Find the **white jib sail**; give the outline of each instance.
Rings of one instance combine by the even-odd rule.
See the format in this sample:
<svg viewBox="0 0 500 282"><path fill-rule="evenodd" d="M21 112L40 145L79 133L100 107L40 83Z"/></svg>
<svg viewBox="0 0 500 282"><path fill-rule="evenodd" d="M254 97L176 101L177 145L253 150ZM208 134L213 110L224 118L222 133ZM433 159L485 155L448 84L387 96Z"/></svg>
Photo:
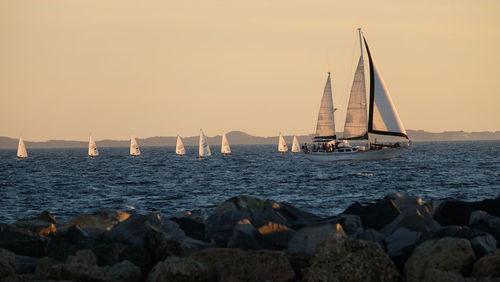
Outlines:
<svg viewBox="0 0 500 282"><path fill-rule="evenodd" d="M186 152L183 142L182 138L178 135L177 137L176 148L176 154L179 155L184 155Z"/></svg>
<svg viewBox="0 0 500 282"><path fill-rule="evenodd" d="M300 152L300 146L297 138L294 134L293 138L292 147L291 151L294 153L296 153Z"/></svg>
<svg viewBox="0 0 500 282"><path fill-rule="evenodd" d="M373 122L372 129L375 130L380 131L402 133L406 135L406 131L402 122L401 121L398 113L390 95L372 57L372 61L374 72L373 76L374 78L374 88L373 92L374 98Z"/></svg>
<svg viewBox="0 0 500 282"><path fill-rule="evenodd" d="M22 158L27 158L28 156L24 141L22 137L20 137L19 140L17 152L17 157Z"/></svg>
<svg viewBox="0 0 500 282"><path fill-rule="evenodd" d="M281 134L280 132L279 136L278 151L281 152L286 152L288 151L288 147L284 138Z"/></svg>
<svg viewBox="0 0 500 282"><path fill-rule="evenodd" d="M328 73L328 78L325 86L323 95L321 101L317 124L316 133L316 137L331 137L335 136L334 112L333 103L331 84L330 73Z"/></svg>
<svg viewBox="0 0 500 282"><path fill-rule="evenodd" d="M348 138L359 137L364 136L367 132L367 108L366 93L365 78L363 57L361 54L355 74L353 84L351 90L347 111L343 138Z"/></svg>
<svg viewBox="0 0 500 282"><path fill-rule="evenodd" d="M92 157L94 157L99 156L99 152L97 148L96 144L92 136L93 135L90 135L89 140L88 155Z"/></svg>
<svg viewBox="0 0 500 282"><path fill-rule="evenodd" d="M227 137L225 133L223 133L221 147L221 153L225 154L229 154L231 153L231 149L227 139Z"/></svg>
<svg viewBox="0 0 500 282"><path fill-rule="evenodd" d="M130 155L135 156L139 156L141 153L138 143L135 137L133 136L131 137L130 146Z"/></svg>
<svg viewBox="0 0 500 282"><path fill-rule="evenodd" d="M211 154L211 152L207 139L202 130L200 130L199 149L199 156L201 157L210 156Z"/></svg>

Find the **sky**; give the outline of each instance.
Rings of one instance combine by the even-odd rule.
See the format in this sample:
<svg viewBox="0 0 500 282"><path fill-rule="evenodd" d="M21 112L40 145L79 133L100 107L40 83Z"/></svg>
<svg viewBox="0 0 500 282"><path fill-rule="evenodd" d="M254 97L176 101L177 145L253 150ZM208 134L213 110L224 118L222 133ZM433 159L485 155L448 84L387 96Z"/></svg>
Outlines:
<svg viewBox="0 0 500 282"><path fill-rule="evenodd" d="M342 132L349 93L359 52L356 28L362 27L374 58L406 128L436 132L461 130L468 131L500 131L500 0L431 0L415 1L385 0L376 1L294 0L1 0L0 8L0 136L17 137L22 134L26 140L41 141L52 139L86 140L91 132L96 139L128 139L132 134L140 138L155 136L197 135L201 127L208 136L220 135L224 131L241 130L253 135L265 136L314 133L321 98L328 71L332 72L336 129Z"/></svg>

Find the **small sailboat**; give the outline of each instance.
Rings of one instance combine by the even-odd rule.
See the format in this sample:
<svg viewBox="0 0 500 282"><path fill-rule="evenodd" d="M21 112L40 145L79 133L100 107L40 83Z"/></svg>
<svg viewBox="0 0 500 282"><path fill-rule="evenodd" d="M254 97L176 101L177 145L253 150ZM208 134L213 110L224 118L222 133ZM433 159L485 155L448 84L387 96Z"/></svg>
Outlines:
<svg viewBox="0 0 500 282"><path fill-rule="evenodd" d="M295 135L293 136L292 147L291 151L292 153L296 153L300 152L300 146L297 138Z"/></svg>
<svg viewBox="0 0 500 282"><path fill-rule="evenodd" d="M224 154L231 154L231 149L227 139L227 137L225 133L223 133L222 138L221 149L221 153Z"/></svg>
<svg viewBox="0 0 500 282"><path fill-rule="evenodd" d="M138 156L141 155L141 151L140 151L138 143L135 137L133 136L131 136L130 145L130 155L134 156Z"/></svg>
<svg viewBox="0 0 500 282"><path fill-rule="evenodd" d="M278 151L284 153L282 152L286 152L288 151L288 147L284 138L281 133L280 131L279 136Z"/></svg>
<svg viewBox="0 0 500 282"><path fill-rule="evenodd" d="M211 151L206 137L201 129L200 130L199 149L199 158L210 156L211 156Z"/></svg>
<svg viewBox="0 0 500 282"><path fill-rule="evenodd" d="M99 152L98 150L95 142L92 135L90 135L89 140L88 152L88 156L92 157L96 157L99 156Z"/></svg>
<svg viewBox="0 0 500 282"><path fill-rule="evenodd" d="M23 138L22 139L22 135L19 139L18 147L17 152L17 157L20 158L27 158L28 156L28 155Z"/></svg>
<svg viewBox="0 0 500 282"><path fill-rule="evenodd" d="M328 78L321 103L317 126L316 135L313 140L313 149L305 148L306 158L315 161L364 160L373 160L388 159L396 157L400 154L402 148L408 148L411 142L400 119L394 104L371 54L366 39L358 28L361 49L361 53L356 70L349 100L343 138L338 141L335 133L334 118L334 112L330 78L330 72ZM366 100L365 71L363 56L363 45L365 48L369 63L369 73L370 85L368 104ZM374 135L404 138L402 141L393 143L377 143ZM351 146L347 140L366 140L368 146ZM369 107L367 114L367 103Z"/></svg>
<svg viewBox="0 0 500 282"><path fill-rule="evenodd" d="M179 155L184 155L186 152L183 142L182 137L178 135L177 137L176 146L176 154Z"/></svg>

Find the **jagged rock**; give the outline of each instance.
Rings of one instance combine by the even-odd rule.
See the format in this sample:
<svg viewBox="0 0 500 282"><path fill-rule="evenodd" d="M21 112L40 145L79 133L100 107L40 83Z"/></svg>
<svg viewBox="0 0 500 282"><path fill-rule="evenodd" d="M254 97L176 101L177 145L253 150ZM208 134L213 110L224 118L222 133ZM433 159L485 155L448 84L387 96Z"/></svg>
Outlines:
<svg viewBox="0 0 500 282"><path fill-rule="evenodd" d="M92 250L95 254L98 261L98 265L104 265L109 266L114 265L124 260L127 260L140 267L143 272L146 273L148 272L150 268L154 266L154 262L151 254L146 246L142 244L133 244L117 242L107 241L109 242L102 242L91 247Z"/></svg>
<svg viewBox="0 0 500 282"><path fill-rule="evenodd" d="M292 237L288 245L288 251L305 255L311 255L315 248L317 244L325 240L329 235L337 238L346 237L342 227L340 224L323 224L325 225L307 226L302 228L295 233Z"/></svg>
<svg viewBox="0 0 500 282"><path fill-rule="evenodd" d="M184 232L180 229L178 225L172 221L162 219L159 214L152 213L147 215L132 215L126 220L121 222L113 227L111 231L104 233L103 236L111 241L122 242L133 244L143 244L146 233L150 230L153 229L169 234L175 238L179 239L183 239L186 237Z"/></svg>
<svg viewBox="0 0 500 282"><path fill-rule="evenodd" d="M475 255L469 241L465 239L447 237L442 239L426 241L417 246L405 264L404 268L405 278L407 282L418 281L426 281L426 274L432 269L434 269L446 272L455 272L463 274L469 272L475 260Z"/></svg>
<svg viewBox="0 0 500 282"><path fill-rule="evenodd" d="M243 281L292 281L295 275L293 269L284 252L278 251L268 251L264 250L256 251L243 251L239 249L221 248L209 248L201 251L192 255L192 258L196 261L204 263L208 265L211 271L216 273L218 281L230 281L234 282Z"/></svg>
<svg viewBox="0 0 500 282"><path fill-rule="evenodd" d="M240 196L233 197L225 201L217 206L214 213L222 213L230 211L238 211L245 212L251 214L257 214L263 212L267 201L261 199L245 195L238 195Z"/></svg>
<svg viewBox="0 0 500 282"><path fill-rule="evenodd" d="M495 238L489 234L485 233L484 235L480 235L473 238L470 241L475 253L479 257L495 252L497 249L497 242Z"/></svg>
<svg viewBox="0 0 500 282"><path fill-rule="evenodd" d="M36 234L41 235L47 236L53 234L57 232L57 230L56 226L52 223L46 221L34 220L19 220L14 223L14 225L18 227L23 229L28 230Z"/></svg>
<svg viewBox="0 0 500 282"><path fill-rule="evenodd" d="M86 264L97 265L97 258L93 252L89 249L83 249L76 251L76 252L75 256L68 256L66 260L66 264L72 264L70 263L77 264Z"/></svg>
<svg viewBox="0 0 500 282"><path fill-rule="evenodd" d="M110 210L104 210L100 211L97 211L90 214L86 214L75 218L69 222L73 225L76 225L90 232L97 232L108 231L112 229L115 225L126 220L130 217L130 214L126 212Z"/></svg>
<svg viewBox="0 0 500 282"><path fill-rule="evenodd" d="M407 209L399 215L390 223L382 228L380 231L387 236L391 234L399 228L403 228L414 231L419 232L431 232L440 229L440 224L432 218L431 213L424 207L417 209Z"/></svg>
<svg viewBox="0 0 500 282"><path fill-rule="evenodd" d="M311 213L305 211L293 206L286 202L282 202L278 203L274 203L271 205L272 209L288 222L289 226L295 229L297 229L315 222L316 221L321 219L321 217Z"/></svg>
<svg viewBox="0 0 500 282"><path fill-rule="evenodd" d="M440 207L438 211L435 212L435 219L442 225L467 225L469 222L470 214L475 211L482 210L493 216L500 217L500 197L494 199L488 199L477 202L466 202L455 200L444 200Z"/></svg>
<svg viewBox="0 0 500 282"><path fill-rule="evenodd" d="M41 221L50 222L48 223L56 224L57 222L56 218L49 212L48 211L44 211L38 215L36 219L36 220Z"/></svg>
<svg viewBox="0 0 500 282"><path fill-rule="evenodd" d="M310 259L310 267L306 268L303 281L398 281L399 273L394 264L378 244L370 242L346 238L337 239L335 236L329 236L321 243L316 248Z"/></svg>
<svg viewBox="0 0 500 282"><path fill-rule="evenodd" d="M114 265L107 270L106 276L108 281L133 282L141 281L142 276L141 269L137 266L130 262L126 260Z"/></svg>
<svg viewBox="0 0 500 282"><path fill-rule="evenodd" d="M190 237L195 239L204 241L206 240L205 235L205 222L200 222L199 220L191 218L192 217L171 217L170 220L178 224L181 230L183 230L186 235Z"/></svg>
<svg viewBox="0 0 500 282"><path fill-rule="evenodd" d="M144 243L146 247L152 255L155 262L162 261L169 256L181 256L179 257L187 256L194 252L198 250L198 248L179 240L168 234L166 234L157 230L151 229L146 234Z"/></svg>
<svg viewBox="0 0 500 282"><path fill-rule="evenodd" d="M176 282L182 282L197 281L201 282L206 281L210 281L210 275L208 266L206 264L195 261L191 258L181 258L172 256L163 261L158 263L150 272L147 278L146 282L161 282L165 281Z"/></svg>
<svg viewBox="0 0 500 282"><path fill-rule="evenodd" d="M368 241L369 241L377 243L384 249L386 248L384 240L386 236L376 230L372 229L367 229L361 233L355 234L357 235L353 238L356 239Z"/></svg>
<svg viewBox="0 0 500 282"><path fill-rule="evenodd" d="M213 240L219 244L225 246L233 234L233 230L237 223L243 220L249 220L250 222L251 216L249 213L240 211L227 211L223 212L214 213L208 217L207 221L206 230L206 237L211 240Z"/></svg>
<svg viewBox="0 0 500 282"><path fill-rule="evenodd" d="M7 251L3 249L0 249L0 279L9 276L10 274L15 272L15 262L16 258L14 253Z"/></svg>
<svg viewBox="0 0 500 282"><path fill-rule="evenodd" d="M410 230L404 227L400 227L389 236L385 237L384 242L388 253L390 257L404 256L405 254L404 250L418 243L421 237L421 233L416 231Z"/></svg>
<svg viewBox="0 0 500 282"><path fill-rule="evenodd" d="M496 240L500 240L500 217L493 216L483 211L475 211L470 214L469 226L472 228L484 231L492 235ZM500 200L498 204L500 205Z"/></svg>
<svg viewBox="0 0 500 282"><path fill-rule="evenodd" d="M48 245L47 255L52 258L63 261L70 255L74 255L77 250L82 249L88 249L97 244L96 239L90 236L86 231L82 229L77 226L70 226L67 230L60 231L53 236L50 241Z"/></svg>
<svg viewBox="0 0 500 282"><path fill-rule="evenodd" d="M4 269L9 269L8 265L13 266L14 272L19 274L26 273L32 273L35 271L36 263L36 258L25 256L18 255L10 251L4 249L0 249L0 263ZM3 272L1 269L0 273ZM2 267L0 265L0 270Z"/></svg>
<svg viewBox="0 0 500 282"><path fill-rule="evenodd" d="M303 275L302 270L310 266L309 261L309 256L304 255L297 253L289 252L285 253L295 273L295 278L294 276L293 281L302 281L303 279Z"/></svg>
<svg viewBox="0 0 500 282"><path fill-rule="evenodd" d="M123 261L113 266L100 267L96 265L84 264L59 264L52 267L49 272L49 278L59 280L93 281L106 282L135 282L141 280L141 273L140 268L128 261Z"/></svg>
<svg viewBox="0 0 500 282"><path fill-rule="evenodd" d="M35 257L41 257L45 255L47 251L47 245L49 240L42 236L35 234L28 230L22 229L10 224L0 223L0 248L4 248L13 252L20 255Z"/></svg>
<svg viewBox="0 0 500 282"><path fill-rule="evenodd" d="M433 268L435 269L430 269L424 273L424 275L420 281L431 282L465 282L465 281L463 277L460 273L451 271L445 271L438 269ZM487 281L482 281L485 282Z"/></svg>
<svg viewBox="0 0 500 282"><path fill-rule="evenodd" d="M267 224L260 227L256 230L257 237L263 240L275 248L280 249L286 248L289 242L295 231L281 224L273 222L268 222Z"/></svg>
<svg viewBox="0 0 500 282"><path fill-rule="evenodd" d="M233 248L237 247L246 250L253 250L266 249L268 248L263 241L256 237L256 232L257 230L247 218L238 222L235 226L233 230L233 234L228 243L228 248Z"/></svg>
<svg viewBox="0 0 500 282"><path fill-rule="evenodd" d="M42 280L46 280L50 271L50 269L54 266L58 264L62 264L61 262L49 257L44 257L39 259L36 263L36 268L34 274L36 278Z"/></svg>
<svg viewBox="0 0 500 282"><path fill-rule="evenodd" d="M494 253L486 255L479 259L474 265L472 271L472 276L477 277L495 277L500 278L500 250Z"/></svg>

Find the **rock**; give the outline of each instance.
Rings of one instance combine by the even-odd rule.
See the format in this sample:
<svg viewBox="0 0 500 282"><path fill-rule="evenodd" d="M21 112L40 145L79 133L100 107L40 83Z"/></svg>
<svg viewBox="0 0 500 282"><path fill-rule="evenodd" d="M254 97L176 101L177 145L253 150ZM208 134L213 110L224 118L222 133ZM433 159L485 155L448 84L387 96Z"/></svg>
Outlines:
<svg viewBox="0 0 500 282"><path fill-rule="evenodd" d="M246 220L250 221L251 217L250 213L239 211L227 211L223 212L214 213L208 217L207 221L206 230L206 239L213 240L220 245L225 246L230 239L233 234L233 230L237 223L241 221Z"/></svg>
<svg viewBox="0 0 500 282"><path fill-rule="evenodd" d="M302 228L295 233L292 237L288 245L288 251L293 253L297 253L309 256L314 250L317 244L325 240L329 235L338 238L346 237L342 227L340 224L325 224L323 225L311 226L307 226Z"/></svg>
<svg viewBox="0 0 500 282"><path fill-rule="evenodd" d="M384 249L386 248L385 246L385 242L384 240L386 236L383 234L373 229L368 229L360 233L356 234L354 238L355 239L369 241L377 243Z"/></svg>
<svg viewBox="0 0 500 282"><path fill-rule="evenodd" d="M309 256L304 255L297 253L289 252L285 253L295 273L295 278L294 276L293 281L303 281L302 270L310 266L309 261Z"/></svg>
<svg viewBox="0 0 500 282"><path fill-rule="evenodd" d="M421 237L421 233L416 231L410 230L404 227L400 227L390 235L384 238L384 242L388 253L390 257L396 257L403 256L407 255L404 250L413 246L418 243Z"/></svg>
<svg viewBox="0 0 500 282"><path fill-rule="evenodd" d="M86 214L75 218L70 222L72 225L76 225L90 232L97 232L108 231L112 229L117 224L126 220L130 217L130 214L126 212L109 210L105 210L101 211L97 211L90 214Z"/></svg>
<svg viewBox="0 0 500 282"><path fill-rule="evenodd" d="M426 277L426 273L433 269L448 272L455 272L464 274L470 271L475 260L475 255L469 241L465 239L447 237L442 239L426 241L417 246L405 264L404 268L405 278L407 282L418 281L425 281Z"/></svg>
<svg viewBox="0 0 500 282"><path fill-rule="evenodd" d="M40 259L36 262L36 266L34 274L36 278L42 280L46 280L50 271L50 269L54 266L58 264L62 264L62 263L52 258L48 257L44 257Z"/></svg>
<svg viewBox="0 0 500 282"><path fill-rule="evenodd" d="M3 223L0 223L0 248L4 248L13 252L20 255L35 257L40 257L45 256L47 251L48 239L42 236L35 234L30 231L16 227L16 226Z"/></svg>
<svg viewBox="0 0 500 282"><path fill-rule="evenodd" d="M152 254L154 262L162 261L169 256L181 256L179 257L187 256L194 252L198 250L198 248L176 239L172 236L164 233L157 230L152 229L147 232L145 238L145 245L148 250Z"/></svg>
<svg viewBox="0 0 500 282"><path fill-rule="evenodd" d="M82 229L77 226L71 226L67 229L59 232L54 235L51 239L48 245L47 255L52 258L63 261L70 255L74 255L77 250L82 249L89 249L93 246L97 244L97 240L89 235L86 231Z"/></svg>
<svg viewBox="0 0 500 282"><path fill-rule="evenodd" d="M0 249L0 279L8 276L12 273L15 273L15 254L11 252L7 251L3 249Z"/></svg>
<svg viewBox="0 0 500 282"><path fill-rule="evenodd" d="M455 200L444 200L440 207L438 211L435 212L435 219L442 225L467 225L469 222L470 214L475 211L482 210L493 216L500 217L500 197L494 199L488 199L477 202L466 202Z"/></svg>
<svg viewBox="0 0 500 282"><path fill-rule="evenodd" d="M250 214L257 214L263 212L267 201L261 199L245 195L238 195L240 196L233 197L225 201L217 206L214 213L218 214L230 211L239 211L244 212Z"/></svg>
<svg viewBox="0 0 500 282"><path fill-rule="evenodd" d="M479 259L474 265L472 271L472 276L477 277L495 277L500 278L500 250L494 253L486 255Z"/></svg>
<svg viewBox="0 0 500 282"><path fill-rule="evenodd" d="M91 247L92 250L97 257L98 265L112 266L124 260L127 260L140 267L143 272L146 273L154 266L154 263L152 255L146 246L142 244L133 244L117 242L107 241L109 242L102 242Z"/></svg>
<svg viewBox="0 0 500 282"><path fill-rule="evenodd" d="M335 236L329 236L321 243L316 248L310 259L310 267L306 268L303 281L398 281L399 273L394 264L378 244L370 242L346 238L337 239Z"/></svg>
<svg viewBox="0 0 500 282"><path fill-rule="evenodd" d="M14 223L15 226L28 230L36 234L46 236L53 234L57 232L57 230L56 226L52 223L46 221L34 220L19 220Z"/></svg>
<svg viewBox="0 0 500 282"><path fill-rule="evenodd" d="M485 233L484 235L480 235L473 238L470 241L476 255L479 257L495 252L497 249L497 241L494 237L489 234Z"/></svg>
<svg viewBox="0 0 500 282"><path fill-rule="evenodd" d="M463 277L460 273L449 271L445 271L438 269L429 269L429 270L425 272L423 277L421 281L438 282L457 282L461 281L465 282L464 278ZM487 281L482 281L485 282Z"/></svg>
<svg viewBox="0 0 500 282"><path fill-rule="evenodd" d="M123 261L110 267L106 273L106 277L108 281L131 282L141 281L142 276L141 269L137 266L130 262L126 260Z"/></svg>
<svg viewBox="0 0 500 282"><path fill-rule="evenodd" d="M0 260L4 262L2 264L4 268L7 267L7 264L12 265L15 273L21 274L26 273L32 273L35 271L36 263L36 258L25 256L18 255L10 251L4 249L0 249Z"/></svg>
<svg viewBox="0 0 500 282"><path fill-rule="evenodd" d="M292 281L295 275L293 269L284 252L278 251L268 251L264 250L256 251L243 251L239 249L221 248L210 248L191 255L194 260L205 264L209 266L210 270L216 273L218 281L272 281L276 282L281 281Z"/></svg>
<svg viewBox="0 0 500 282"><path fill-rule="evenodd" d="M182 258L171 256L164 261L157 264L150 272L147 278L146 282L164 282L162 281L180 282L199 281L201 282L206 281L210 281L209 277L210 277L209 269L206 264L195 261L191 258Z"/></svg>
<svg viewBox="0 0 500 282"><path fill-rule="evenodd" d="M273 210L277 213L288 222L290 227L296 228L300 228L321 219L321 217L311 213L305 211L293 206L286 202L281 202L279 203L273 203L272 206Z"/></svg>
<svg viewBox="0 0 500 282"><path fill-rule="evenodd" d="M67 257L66 262L66 264L72 264L70 263L77 264L84 264L97 265L97 258L93 252L89 249L83 249L76 251L76 255Z"/></svg>
<svg viewBox="0 0 500 282"><path fill-rule="evenodd" d="M49 212L48 211L44 211L38 215L36 219L36 220L41 221L50 222L48 223L56 224L57 222L56 218Z"/></svg>
<svg viewBox="0 0 500 282"><path fill-rule="evenodd" d="M289 242L295 231L281 224L274 222L268 222L267 224L260 227L256 230L257 237L263 240L275 248L280 249L287 248Z"/></svg>
<svg viewBox="0 0 500 282"><path fill-rule="evenodd" d="M227 245L229 248L233 248L237 247L246 250L253 250L266 249L270 248L266 243L256 237L257 230L247 218L238 222L233 229L233 234L229 241Z"/></svg>
<svg viewBox="0 0 500 282"><path fill-rule="evenodd" d="M483 211L475 211L470 214L469 226L472 228L484 231L492 235L497 241L500 240L500 217L493 216ZM500 200L499 203L500 205Z"/></svg>
<svg viewBox="0 0 500 282"><path fill-rule="evenodd" d="M59 264L54 266L50 269L48 277L52 279L61 280L91 281L108 282L135 282L141 280L141 273L140 268L128 261L124 261L112 266L100 267L96 265L70 263L72 264Z"/></svg>
<svg viewBox="0 0 500 282"><path fill-rule="evenodd" d="M206 224L194 219L187 217L183 217L179 218L168 218L172 221L179 225L180 229L188 236L195 239L199 240L206 241L205 234L205 226Z"/></svg>
<svg viewBox="0 0 500 282"><path fill-rule="evenodd" d="M386 235L389 235L399 228L403 228L414 231L419 232L431 232L440 229L440 224L432 218L431 214L425 207L421 207L423 208L407 209L395 218L392 222L380 229L380 233L381 232Z"/></svg>

